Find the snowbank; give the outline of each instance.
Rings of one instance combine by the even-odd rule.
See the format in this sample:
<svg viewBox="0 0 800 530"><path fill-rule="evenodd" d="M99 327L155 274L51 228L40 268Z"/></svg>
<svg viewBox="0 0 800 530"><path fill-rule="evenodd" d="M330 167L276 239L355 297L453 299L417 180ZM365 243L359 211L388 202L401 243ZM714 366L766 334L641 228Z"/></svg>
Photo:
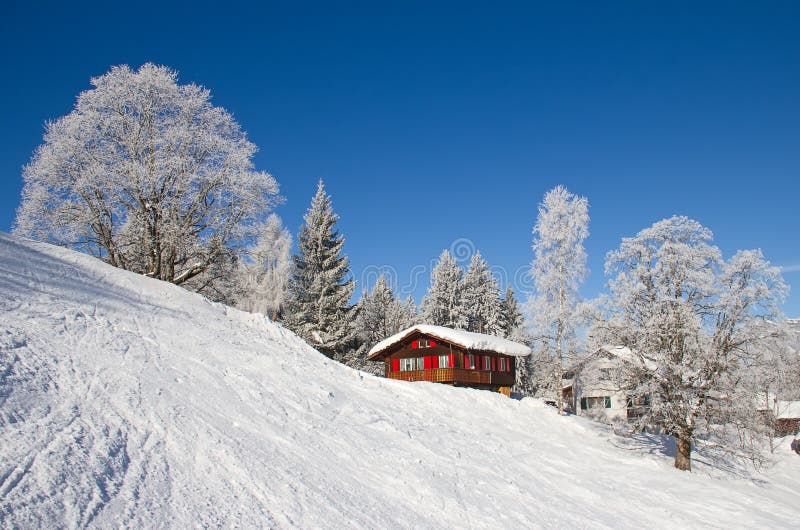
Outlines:
<svg viewBox="0 0 800 530"><path fill-rule="evenodd" d="M434 384L391 381L357 372L327 360L287 331L263 318L216 305L174 286L121 271L72 251L0 235L0 527L214 527L391 528L436 527L487 528L795 527L800 514L798 499L800 459L781 446L781 466L755 480L727 475L722 479L707 476L708 466L698 457L693 474L675 471L659 443L626 445L601 426L573 417L561 417L535 400L512 401L498 394Z"/></svg>

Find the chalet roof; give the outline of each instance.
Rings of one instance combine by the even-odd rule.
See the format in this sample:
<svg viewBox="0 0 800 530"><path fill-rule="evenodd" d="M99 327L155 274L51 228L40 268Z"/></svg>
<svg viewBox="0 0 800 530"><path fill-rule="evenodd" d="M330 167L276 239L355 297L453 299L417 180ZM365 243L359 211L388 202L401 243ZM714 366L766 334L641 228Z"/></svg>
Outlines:
<svg viewBox="0 0 800 530"><path fill-rule="evenodd" d="M441 326L419 324L406 329L377 343L368 353L368 358L371 359L379 354L384 350L417 332L472 350L491 351L511 356L523 357L530 355L531 350L528 346L506 339L490 335L459 330Z"/></svg>

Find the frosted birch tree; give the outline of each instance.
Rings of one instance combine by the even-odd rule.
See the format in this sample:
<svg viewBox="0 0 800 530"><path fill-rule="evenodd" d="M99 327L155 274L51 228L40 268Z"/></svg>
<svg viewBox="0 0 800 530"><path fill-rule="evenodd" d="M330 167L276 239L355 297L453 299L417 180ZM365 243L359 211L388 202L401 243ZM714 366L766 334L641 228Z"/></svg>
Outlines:
<svg viewBox="0 0 800 530"><path fill-rule="evenodd" d="M422 303L422 313L424 323L449 327L463 330L467 324L466 317L463 311L462 295L463 291L463 271L449 251L445 249L440 256L439 260L432 270L431 285Z"/></svg>
<svg viewBox="0 0 800 530"><path fill-rule="evenodd" d="M233 271L236 259L256 234L256 229L279 199L277 181L267 173L255 170L252 159L256 149L228 112L211 104L210 91L194 84L178 85L176 71L147 63L136 72L125 66L114 67L107 73L91 80L93 88L81 93L71 113L47 125L43 144L38 147L23 173L24 187L14 229L18 234L90 253L117 267L206 292L214 291L214 282Z"/></svg>
<svg viewBox="0 0 800 530"><path fill-rule="evenodd" d="M720 250L712 244L712 232L694 220L677 216L656 223L633 237L624 239L619 249L608 253L606 264L610 290L611 315L606 325L616 342L628 346L641 357L641 365L651 367L636 375L634 396L647 398L651 403L649 412L641 421L662 425L676 440L675 468L691 471L692 442L701 434L711 432L721 421L715 420L726 407L726 400L735 396L735 374L747 365L753 346L763 339L759 324L766 319L780 319L779 304L786 294L787 288L778 270L765 261L760 251L739 251L727 262L723 261ZM741 404L754 409L756 402Z"/></svg>
<svg viewBox="0 0 800 530"><path fill-rule="evenodd" d="M273 214L268 217L261 230L255 245L247 250L239 270L238 294L235 306L246 311L262 313L268 316L274 321L280 317L287 296L292 269L291 248L292 241L288 230L284 228L278 215Z"/></svg>
<svg viewBox="0 0 800 530"><path fill-rule="evenodd" d="M503 332L500 316L500 306L499 289L496 281L490 270L487 262L482 257L480 252L476 252L472 257L468 268L463 280L463 287L461 299L462 311L466 319L466 329L469 331L501 336Z"/></svg>
<svg viewBox="0 0 800 530"><path fill-rule="evenodd" d="M558 186L545 194L543 201L539 206L538 218L533 230L533 244L534 258L531 269L536 291L529 304L533 334L539 350L547 357L552 358L551 377L559 414L563 413L562 379L566 361L575 357L577 351L576 328L578 318L579 288L587 275L586 256L583 244L588 234L588 202L586 198L574 195L562 186Z"/></svg>
<svg viewBox="0 0 800 530"><path fill-rule="evenodd" d="M291 297L286 322L289 327L321 352L332 358L343 353L352 338L352 320L356 309L349 302L355 287L353 280L348 277L350 273L348 257L342 253L345 240L335 227L340 217L333 211L330 197L326 192L320 179L316 193L304 218L304 223L298 235L298 253L294 257L294 270L290 286Z"/></svg>

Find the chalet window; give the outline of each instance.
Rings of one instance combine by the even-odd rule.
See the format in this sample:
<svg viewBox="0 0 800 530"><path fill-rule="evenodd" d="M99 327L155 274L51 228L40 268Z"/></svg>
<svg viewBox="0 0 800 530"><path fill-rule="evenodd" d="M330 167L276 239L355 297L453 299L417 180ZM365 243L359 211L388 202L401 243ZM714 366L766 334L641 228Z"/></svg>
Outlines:
<svg viewBox="0 0 800 530"><path fill-rule="evenodd" d="M506 358L502 357L501 356L498 360L498 370L502 372L503 372L507 370L507 362Z"/></svg>
<svg viewBox="0 0 800 530"><path fill-rule="evenodd" d="M612 380L617 378L618 374L616 370L612 368L601 368L600 373L601 379L606 380Z"/></svg>
<svg viewBox="0 0 800 530"><path fill-rule="evenodd" d="M423 356L418 358L412 358L400 359L400 371L407 371L424 370L424 360Z"/></svg>
<svg viewBox="0 0 800 530"><path fill-rule="evenodd" d="M599 397L587 397L581 398L581 410L593 409L606 408L611 408L611 396L601 396Z"/></svg>
<svg viewBox="0 0 800 530"><path fill-rule="evenodd" d="M430 348L436 346L435 340L427 339L417 339L419 340L412 341L411 345L412 349L419 349Z"/></svg>
<svg viewBox="0 0 800 530"><path fill-rule="evenodd" d="M488 356L483 356L483 369L487 371L491 371L492 369L492 358Z"/></svg>
<svg viewBox="0 0 800 530"><path fill-rule="evenodd" d="M438 367L441 368L448 368L450 367L449 360L449 356L447 355L439 355L438 358Z"/></svg>
<svg viewBox="0 0 800 530"><path fill-rule="evenodd" d="M475 355L471 354L469 354L464 357L465 364L465 368L470 369L475 369Z"/></svg>

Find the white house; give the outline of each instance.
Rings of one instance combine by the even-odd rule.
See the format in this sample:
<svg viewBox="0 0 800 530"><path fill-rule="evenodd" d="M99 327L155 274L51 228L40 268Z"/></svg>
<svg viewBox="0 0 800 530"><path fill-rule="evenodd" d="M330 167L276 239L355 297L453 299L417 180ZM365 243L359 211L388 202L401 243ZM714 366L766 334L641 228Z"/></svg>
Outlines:
<svg viewBox="0 0 800 530"><path fill-rule="evenodd" d="M628 347L605 345L570 368L565 373L565 395L568 399L575 414L590 416L601 421L610 422L617 420L632 420L641 415L648 403L630 403L625 388L625 370L627 365L642 363Z"/></svg>

